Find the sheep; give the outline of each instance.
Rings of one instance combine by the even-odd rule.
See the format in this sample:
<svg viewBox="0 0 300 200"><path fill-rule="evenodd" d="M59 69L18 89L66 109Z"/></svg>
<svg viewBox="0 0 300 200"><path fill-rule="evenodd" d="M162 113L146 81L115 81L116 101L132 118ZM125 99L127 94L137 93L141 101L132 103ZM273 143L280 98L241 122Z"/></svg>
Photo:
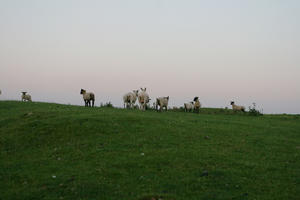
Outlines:
<svg viewBox="0 0 300 200"><path fill-rule="evenodd" d="M133 90L133 92L130 92L126 94L123 96L124 108L133 108L137 98L138 94L138 91L140 90Z"/></svg>
<svg viewBox="0 0 300 200"><path fill-rule="evenodd" d="M146 110L146 106L148 102L149 104L150 99L148 94L146 92L146 88L142 89L144 88L141 88L141 92L139 93L138 98L140 106L141 111L142 110Z"/></svg>
<svg viewBox="0 0 300 200"><path fill-rule="evenodd" d="M85 107L91 107L91 100L92 102L92 107L94 107L95 97L94 93L90 92L86 92L86 90L82 89L81 89L80 93L83 97L83 99L85 103Z"/></svg>
<svg viewBox="0 0 300 200"><path fill-rule="evenodd" d="M184 103L184 108L185 112L191 111L190 112L194 110L194 102L189 102L191 103Z"/></svg>
<svg viewBox="0 0 300 200"><path fill-rule="evenodd" d="M160 111L162 111L163 108L165 108L167 112L168 108L168 106L169 96L165 97L160 97L156 99L156 110L158 110L158 106L160 107Z"/></svg>
<svg viewBox="0 0 300 200"><path fill-rule="evenodd" d="M232 109L235 111L240 111L245 112L245 108L246 107L242 106L235 105L234 101L231 101Z"/></svg>
<svg viewBox="0 0 300 200"><path fill-rule="evenodd" d="M198 113L199 113L201 106L201 104L199 100L199 97L194 97L194 103L195 101L194 106L194 110Z"/></svg>
<svg viewBox="0 0 300 200"><path fill-rule="evenodd" d="M21 99L21 101L30 101L31 103L32 100L30 95L25 93L28 93L26 92L22 92Z"/></svg>

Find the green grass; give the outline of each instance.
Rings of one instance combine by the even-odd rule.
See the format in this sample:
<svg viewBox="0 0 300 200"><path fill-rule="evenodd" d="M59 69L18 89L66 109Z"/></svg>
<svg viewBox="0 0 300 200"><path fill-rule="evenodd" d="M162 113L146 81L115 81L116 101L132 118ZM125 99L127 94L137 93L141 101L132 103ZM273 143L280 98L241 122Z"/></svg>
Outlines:
<svg viewBox="0 0 300 200"><path fill-rule="evenodd" d="M295 200L300 198L300 115L267 115L255 117L244 114L236 114L208 109L200 114L177 112L163 112L128 110L112 108L89 108L57 104L4 101L0 101L0 200L19 199L94 199L109 200L160 199L195 199L222 200L226 199L255 200Z"/></svg>

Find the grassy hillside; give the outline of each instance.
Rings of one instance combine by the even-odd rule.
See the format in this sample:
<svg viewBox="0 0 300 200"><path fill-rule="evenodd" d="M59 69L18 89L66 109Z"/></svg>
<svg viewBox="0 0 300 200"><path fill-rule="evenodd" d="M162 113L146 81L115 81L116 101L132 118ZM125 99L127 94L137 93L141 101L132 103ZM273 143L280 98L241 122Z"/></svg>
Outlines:
<svg viewBox="0 0 300 200"><path fill-rule="evenodd" d="M94 199L109 200L160 199L212 199L217 200L232 199L299 200L300 188L300 116L280 115L267 115L256 117L246 115L211 112L215 114L203 113L199 114L176 112L158 113L153 111L143 112L136 110L128 110L108 108L89 108L55 104L0 101L0 200L19 199Z"/></svg>

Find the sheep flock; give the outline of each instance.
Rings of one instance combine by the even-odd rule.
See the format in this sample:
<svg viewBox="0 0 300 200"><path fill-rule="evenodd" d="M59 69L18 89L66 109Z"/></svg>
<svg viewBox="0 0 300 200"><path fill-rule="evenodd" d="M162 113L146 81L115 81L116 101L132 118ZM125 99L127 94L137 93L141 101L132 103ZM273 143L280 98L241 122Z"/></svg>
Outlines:
<svg viewBox="0 0 300 200"><path fill-rule="evenodd" d="M140 88L140 90L133 90L123 95L123 99L124 109L139 109L143 111L149 109L153 109L162 112L163 110L168 111L169 107L168 108L170 96L157 97L153 103L151 108L150 103L150 98L146 88ZM198 96L196 96L189 102L183 103L183 108L185 112L192 112L199 113L202 106ZM87 92L85 89L81 89L80 92L84 101L85 107L94 107L95 99L95 94L92 92ZM236 105L234 101L231 101L230 104L232 106L232 110L236 112L238 111L242 112L246 112L245 107L240 105ZM31 95L26 92L20 92L22 93L21 97L21 101L28 102L32 102ZM178 107L173 107L174 111L178 109ZM0 89L0 95L2 95L2 91ZM136 104L137 100L139 105Z"/></svg>

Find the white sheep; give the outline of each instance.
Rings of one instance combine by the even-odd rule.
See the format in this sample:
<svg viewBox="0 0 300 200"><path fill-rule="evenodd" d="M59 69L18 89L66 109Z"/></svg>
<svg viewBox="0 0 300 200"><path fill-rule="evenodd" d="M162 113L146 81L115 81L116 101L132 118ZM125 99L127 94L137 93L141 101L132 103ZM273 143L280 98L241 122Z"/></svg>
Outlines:
<svg viewBox="0 0 300 200"><path fill-rule="evenodd" d="M133 108L137 98L138 94L138 90L133 90L133 92L130 92L126 94L123 96L124 108Z"/></svg>
<svg viewBox="0 0 300 200"><path fill-rule="evenodd" d="M140 106L141 111L142 110L146 110L147 104L148 102L149 104L150 99L148 94L146 92L146 88L142 89L144 88L141 88L141 92L139 93L138 98Z"/></svg>
<svg viewBox="0 0 300 200"><path fill-rule="evenodd" d="M189 102L191 103L184 103L184 107L185 111L186 112L190 111L191 113L194 109L194 102Z"/></svg>
<svg viewBox="0 0 300 200"><path fill-rule="evenodd" d="M199 97L195 97L194 100L195 104L194 102L194 110L198 113L199 113L201 106L201 104L199 100Z"/></svg>
<svg viewBox="0 0 300 200"><path fill-rule="evenodd" d="M30 101L31 103L32 100L30 95L25 93L28 93L26 92L22 92L21 99L21 101Z"/></svg>
<svg viewBox="0 0 300 200"><path fill-rule="evenodd" d="M165 97L160 97L156 99L156 110L158 110L158 106L160 107L160 111L162 111L163 108L165 108L167 112L168 108L168 106L169 96Z"/></svg>
<svg viewBox="0 0 300 200"><path fill-rule="evenodd" d="M235 105L234 101L231 101L232 109L235 111L240 111L245 112L245 108L246 107L242 106Z"/></svg>
<svg viewBox="0 0 300 200"><path fill-rule="evenodd" d="M94 93L90 92L86 92L86 90L82 89L81 88L80 94L84 95L83 96L83 99L85 103L85 107L89 107L87 106L91 107L91 100L92 102L92 107L94 107L95 97Z"/></svg>

